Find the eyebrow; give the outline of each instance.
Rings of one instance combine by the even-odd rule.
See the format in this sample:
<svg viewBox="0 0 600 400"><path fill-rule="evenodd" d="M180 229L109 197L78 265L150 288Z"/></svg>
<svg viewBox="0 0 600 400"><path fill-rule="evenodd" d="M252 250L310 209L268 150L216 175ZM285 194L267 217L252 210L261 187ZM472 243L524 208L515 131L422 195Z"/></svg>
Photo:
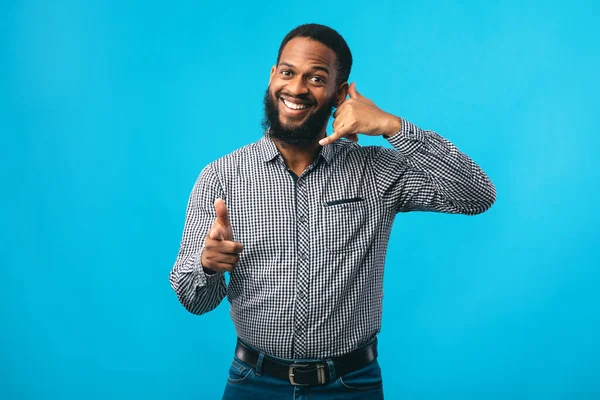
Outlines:
<svg viewBox="0 0 600 400"><path fill-rule="evenodd" d="M313 69L322 71L329 75L329 70L327 67L315 65L315 66L312 67ZM295 68L296 67L292 64L285 62L280 62L279 65L283 65L291 68Z"/></svg>

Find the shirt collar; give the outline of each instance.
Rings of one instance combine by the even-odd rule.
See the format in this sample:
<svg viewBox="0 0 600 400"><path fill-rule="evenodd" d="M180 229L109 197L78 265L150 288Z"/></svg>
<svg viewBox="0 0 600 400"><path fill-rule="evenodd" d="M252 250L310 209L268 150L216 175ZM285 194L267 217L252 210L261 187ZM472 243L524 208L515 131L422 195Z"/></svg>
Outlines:
<svg viewBox="0 0 600 400"><path fill-rule="evenodd" d="M275 144L271 138L266 134L260 139L259 144L259 150L261 154L261 159L265 162L269 162L276 158L280 154ZM333 159L335 155L335 144L323 146L319 155L329 164Z"/></svg>
<svg viewBox="0 0 600 400"><path fill-rule="evenodd" d="M276 158L280 154L276 146L266 132L265 135L258 141L259 148L260 154L261 152L261 157L264 162L269 162Z"/></svg>

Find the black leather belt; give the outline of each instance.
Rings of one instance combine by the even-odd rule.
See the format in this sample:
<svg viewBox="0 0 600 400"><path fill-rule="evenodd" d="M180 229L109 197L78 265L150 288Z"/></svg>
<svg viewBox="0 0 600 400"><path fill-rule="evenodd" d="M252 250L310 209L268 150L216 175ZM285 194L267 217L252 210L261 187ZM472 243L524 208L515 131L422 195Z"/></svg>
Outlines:
<svg viewBox="0 0 600 400"><path fill-rule="evenodd" d="M285 380L289 380L292 385L300 386L323 385L349 373L364 367L374 361L377 357L377 342L375 339L373 342L350 353L332 359L336 376L330 376L329 367L326 360L307 363L303 362L295 363L288 363L271 358L265 354L262 362L261 373L267 374ZM256 369L259 353L249 348L238 340L235 353L237 358Z"/></svg>

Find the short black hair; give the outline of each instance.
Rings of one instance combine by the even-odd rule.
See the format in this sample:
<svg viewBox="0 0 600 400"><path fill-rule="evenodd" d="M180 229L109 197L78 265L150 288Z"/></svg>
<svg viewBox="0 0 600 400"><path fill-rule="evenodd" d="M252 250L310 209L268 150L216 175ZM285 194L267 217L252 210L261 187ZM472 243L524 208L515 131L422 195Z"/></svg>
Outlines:
<svg viewBox="0 0 600 400"><path fill-rule="evenodd" d="M333 51L336 55L337 63L337 77L336 81L337 85L347 81L349 77L352 65L352 54L344 38L335 30L327 26L312 23L298 26L288 33L284 38L280 46L277 59L277 64L279 64L282 51L286 44L292 39L298 37L305 37L319 42L323 44Z"/></svg>

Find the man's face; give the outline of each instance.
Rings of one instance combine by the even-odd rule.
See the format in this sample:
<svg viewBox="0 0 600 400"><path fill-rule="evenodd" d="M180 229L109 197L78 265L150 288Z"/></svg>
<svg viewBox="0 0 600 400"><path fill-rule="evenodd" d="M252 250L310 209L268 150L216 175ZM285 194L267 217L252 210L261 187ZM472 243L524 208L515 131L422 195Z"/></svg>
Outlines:
<svg viewBox="0 0 600 400"><path fill-rule="evenodd" d="M273 137L294 145L308 145L313 143L317 137L323 136L330 115L333 107L338 105L340 99L345 98L345 90L338 89L336 85L336 56L333 51L321 43L307 38L298 37L289 41L283 48L278 65L274 66L271 71L269 86L265 95L265 118L264 125L269 127L269 134ZM345 82L340 88L346 88Z"/></svg>

